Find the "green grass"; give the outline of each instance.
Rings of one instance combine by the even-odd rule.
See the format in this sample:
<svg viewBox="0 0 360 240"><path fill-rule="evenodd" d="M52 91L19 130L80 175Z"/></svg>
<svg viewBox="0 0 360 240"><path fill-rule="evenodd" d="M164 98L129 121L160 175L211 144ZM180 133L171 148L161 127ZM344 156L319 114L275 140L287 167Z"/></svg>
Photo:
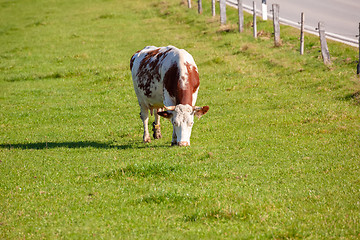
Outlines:
<svg viewBox="0 0 360 240"><path fill-rule="evenodd" d="M218 17L212 18L208 1L204 1L204 13L199 15L179 0L141 0L12 1L0 0L0 239L278 239L358 239L360 235L360 82L356 74L357 49L334 42L328 42L333 64L327 67L322 63L319 40L316 36L305 35L305 56L298 54L298 30L281 26L282 47L273 47L271 22L258 21L259 39L252 39L251 15L244 16L247 24L244 34L236 33L236 10L228 8L228 26L220 28ZM162 121L163 139L142 144L142 126L129 68L129 60L133 53L147 45L165 46L170 44L188 50L193 56L199 68L201 84L197 105L210 105L210 111L194 125L191 148L170 147L172 128L168 121Z"/></svg>

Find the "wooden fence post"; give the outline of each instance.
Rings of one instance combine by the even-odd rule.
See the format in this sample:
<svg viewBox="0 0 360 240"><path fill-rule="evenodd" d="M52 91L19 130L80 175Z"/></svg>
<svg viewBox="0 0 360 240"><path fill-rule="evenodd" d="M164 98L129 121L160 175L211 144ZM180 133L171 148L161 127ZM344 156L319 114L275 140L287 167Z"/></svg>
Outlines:
<svg viewBox="0 0 360 240"><path fill-rule="evenodd" d="M356 36L359 38L359 58L357 66L357 73L359 76L360 78L360 21L359 24L359 35Z"/></svg>
<svg viewBox="0 0 360 240"><path fill-rule="evenodd" d="M226 23L226 0L220 0L220 21L221 25L225 25Z"/></svg>
<svg viewBox="0 0 360 240"><path fill-rule="evenodd" d="M188 4L188 8L191 8L191 0L187 0Z"/></svg>
<svg viewBox="0 0 360 240"><path fill-rule="evenodd" d="M267 19L267 5L266 0L262 0L262 18L265 22Z"/></svg>
<svg viewBox="0 0 360 240"><path fill-rule="evenodd" d="M202 0L198 0L198 13L201 14L202 14L203 11L202 6Z"/></svg>
<svg viewBox="0 0 360 240"><path fill-rule="evenodd" d="M330 56L327 44L325 32L325 26L323 22L319 22L318 24L318 28L320 40L321 46L321 51L323 59L324 64L329 65L327 64L331 64Z"/></svg>
<svg viewBox="0 0 360 240"><path fill-rule="evenodd" d="M256 3L257 2L253 1L253 37L256 38L257 38L257 32L256 17Z"/></svg>
<svg viewBox="0 0 360 240"><path fill-rule="evenodd" d="M243 9L243 5L242 0L238 0L238 10L239 26L239 31L240 33L244 31L244 20Z"/></svg>
<svg viewBox="0 0 360 240"><path fill-rule="evenodd" d="M212 0L212 15L213 17L217 14L216 13L215 0Z"/></svg>
<svg viewBox="0 0 360 240"><path fill-rule="evenodd" d="M301 26L300 41L300 55L303 55L304 53L304 27L305 15L302 11L301 16L301 23L300 21Z"/></svg>
<svg viewBox="0 0 360 240"><path fill-rule="evenodd" d="M280 6L277 4L272 4L273 19L274 33L274 45L277 47L281 45L280 34L280 29L279 16L279 12Z"/></svg>

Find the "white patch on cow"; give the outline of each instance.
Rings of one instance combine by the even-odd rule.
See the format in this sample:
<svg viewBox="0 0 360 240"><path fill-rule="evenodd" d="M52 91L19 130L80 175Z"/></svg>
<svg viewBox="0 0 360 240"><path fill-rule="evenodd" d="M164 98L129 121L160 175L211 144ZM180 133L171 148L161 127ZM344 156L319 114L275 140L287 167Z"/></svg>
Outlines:
<svg viewBox="0 0 360 240"><path fill-rule="evenodd" d="M187 90L188 81L188 77L186 76L181 76L180 79L180 88L185 90L186 88Z"/></svg>
<svg viewBox="0 0 360 240"><path fill-rule="evenodd" d="M192 97L192 106L195 106L197 98L199 87L198 88L193 94Z"/></svg>
<svg viewBox="0 0 360 240"><path fill-rule="evenodd" d="M184 50L179 50L180 54L179 56L180 56L178 67L179 67L181 75L180 76L180 88L183 89L187 89L188 81L188 76L186 67L184 63L185 63L185 59L187 55L190 55Z"/></svg>
<svg viewBox="0 0 360 240"><path fill-rule="evenodd" d="M175 98L170 96L169 92L165 89L164 88L163 95L163 102L165 106L173 106L176 104L175 100L176 102Z"/></svg>

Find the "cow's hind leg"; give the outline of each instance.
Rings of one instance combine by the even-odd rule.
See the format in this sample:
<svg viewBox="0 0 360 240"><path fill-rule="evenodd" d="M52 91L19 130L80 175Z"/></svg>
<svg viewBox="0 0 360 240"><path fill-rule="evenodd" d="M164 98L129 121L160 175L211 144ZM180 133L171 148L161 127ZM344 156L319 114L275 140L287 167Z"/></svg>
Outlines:
<svg viewBox="0 0 360 240"><path fill-rule="evenodd" d="M147 143L151 141L151 140L148 127L149 116L149 112L147 108L142 108L141 106L140 118L142 119L143 123L144 132L143 139L144 143Z"/></svg>
<svg viewBox="0 0 360 240"><path fill-rule="evenodd" d="M161 134L160 123L160 116L157 114L158 110L155 110L154 113L155 117L155 121L153 123L153 135L154 139L159 139L163 136Z"/></svg>

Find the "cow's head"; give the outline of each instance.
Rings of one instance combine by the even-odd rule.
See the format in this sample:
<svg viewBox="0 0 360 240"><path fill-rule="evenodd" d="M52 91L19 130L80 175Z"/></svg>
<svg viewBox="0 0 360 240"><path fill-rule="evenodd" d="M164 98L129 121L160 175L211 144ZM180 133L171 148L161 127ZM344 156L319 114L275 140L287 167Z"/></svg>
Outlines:
<svg viewBox="0 0 360 240"><path fill-rule="evenodd" d="M172 145L176 144L179 146L190 146L190 140L191 132L194 121L194 116L197 116L199 119L202 115L206 114L209 109L209 106L199 107L193 107L187 104L188 105L178 104L180 105L165 107L166 111L157 113L161 116L170 119L173 125L173 136Z"/></svg>

